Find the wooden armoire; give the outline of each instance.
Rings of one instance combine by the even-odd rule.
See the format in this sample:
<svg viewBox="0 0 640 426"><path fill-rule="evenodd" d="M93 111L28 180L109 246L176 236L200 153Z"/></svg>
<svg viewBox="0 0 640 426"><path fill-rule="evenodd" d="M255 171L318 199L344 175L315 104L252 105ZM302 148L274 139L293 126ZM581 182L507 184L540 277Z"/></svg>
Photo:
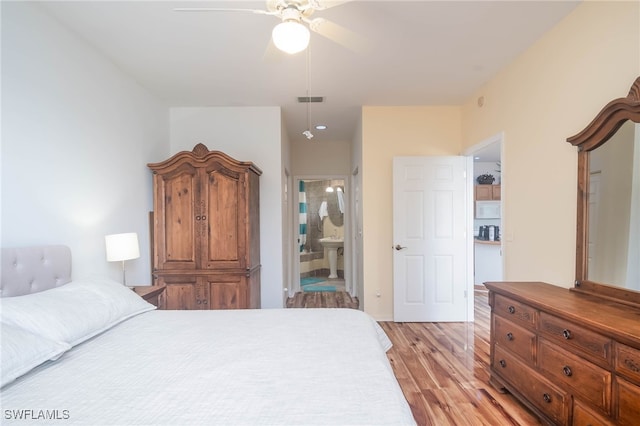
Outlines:
<svg viewBox="0 0 640 426"><path fill-rule="evenodd" d="M183 151L162 162L147 165L153 172L154 207L153 220L153 270L154 284L167 286L159 301L164 309L235 309L260 307L259 179L262 171L252 163L238 161L219 151L210 151L204 144L197 144L192 151Z"/></svg>

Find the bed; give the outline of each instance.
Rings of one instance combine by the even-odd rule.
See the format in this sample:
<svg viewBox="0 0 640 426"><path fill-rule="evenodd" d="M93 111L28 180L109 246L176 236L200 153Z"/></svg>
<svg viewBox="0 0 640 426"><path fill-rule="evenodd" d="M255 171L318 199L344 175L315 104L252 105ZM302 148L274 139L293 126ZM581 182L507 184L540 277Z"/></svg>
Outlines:
<svg viewBox="0 0 640 426"><path fill-rule="evenodd" d="M363 312L350 309L273 309L217 311L169 311L157 310L121 284L100 277L71 281L71 253L64 245L2 250L2 272L0 310L2 337L2 387L0 394L3 424L162 425L411 425L415 422L385 354L392 344L377 323Z"/></svg>

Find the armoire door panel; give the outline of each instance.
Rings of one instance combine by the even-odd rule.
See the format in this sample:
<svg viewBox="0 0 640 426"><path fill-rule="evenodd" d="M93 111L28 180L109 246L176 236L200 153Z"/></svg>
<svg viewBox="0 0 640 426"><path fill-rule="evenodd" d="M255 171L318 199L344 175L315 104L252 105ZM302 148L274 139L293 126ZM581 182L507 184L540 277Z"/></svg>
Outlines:
<svg viewBox="0 0 640 426"><path fill-rule="evenodd" d="M161 285L166 285L164 293L164 309L171 310L188 310L197 309L196 298L196 281L195 277L189 276L180 276L176 277L159 277L157 281Z"/></svg>
<svg viewBox="0 0 640 426"><path fill-rule="evenodd" d="M222 277L213 277L207 278L211 303L210 309L236 309L247 306L247 302L244 296L247 292L247 287L246 277L242 276L224 276Z"/></svg>
<svg viewBox="0 0 640 426"><path fill-rule="evenodd" d="M244 256L245 238L244 206L243 193L244 181L241 176L230 174L223 169L209 172L207 181L208 221L208 230L209 236L206 241L207 245L206 269L221 268L243 268L245 263Z"/></svg>
<svg viewBox="0 0 640 426"><path fill-rule="evenodd" d="M197 267L196 228L201 224L195 211L197 192L196 169L184 167L172 174L156 177L160 180L161 194L164 201L160 208L156 208L156 220L162 221L159 225L163 231L158 233L158 269L193 269Z"/></svg>

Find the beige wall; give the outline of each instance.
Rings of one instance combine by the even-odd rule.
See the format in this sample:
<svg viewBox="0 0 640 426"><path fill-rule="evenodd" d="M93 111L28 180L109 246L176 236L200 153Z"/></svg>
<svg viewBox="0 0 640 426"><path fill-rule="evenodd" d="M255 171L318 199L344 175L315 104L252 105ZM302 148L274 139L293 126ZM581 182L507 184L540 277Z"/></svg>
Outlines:
<svg viewBox="0 0 640 426"><path fill-rule="evenodd" d="M392 161L394 156L420 156L457 155L461 150L461 108L448 106L436 107L421 106L423 107L364 107L362 114L362 176L363 252L364 310L378 320L391 320L393 311L393 294L392 183Z"/></svg>
<svg viewBox="0 0 640 426"><path fill-rule="evenodd" d="M362 198L363 246L364 310L379 320L391 319L393 314L392 259L392 157L406 155L457 155L465 149L503 131L505 136L502 169L504 210L503 227L505 280L540 280L566 287L573 285L576 205L576 149L566 142L566 138L582 130L609 100L626 95L633 81L640 73L640 4L636 2L585 2L460 107L364 107L362 121ZM484 106L480 109L476 99L484 95Z"/></svg>
<svg viewBox="0 0 640 426"><path fill-rule="evenodd" d="M471 98L463 107L463 134L465 148L503 130L506 137L502 162L504 216L502 233L504 242L505 280L539 280L565 287L573 286L575 261L576 172L577 162L576 149L566 142L566 138L580 132L609 100L626 95L631 85L640 72L640 4L636 2L585 2ZM484 106L479 108L477 102L479 95L484 97Z"/></svg>

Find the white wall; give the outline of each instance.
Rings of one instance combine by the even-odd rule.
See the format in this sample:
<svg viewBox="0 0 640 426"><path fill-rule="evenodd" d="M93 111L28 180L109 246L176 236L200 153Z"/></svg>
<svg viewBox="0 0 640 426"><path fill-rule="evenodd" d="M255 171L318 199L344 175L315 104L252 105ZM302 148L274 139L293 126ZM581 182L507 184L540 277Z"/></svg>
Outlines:
<svg viewBox="0 0 640 426"><path fill-rule="evenodd" d="M480 175L485 174L489 174L494 176L495 180L493 183L497 185L501 183L501 173L496 170L500 170L500 166L498 166L496 162L473 162L473 171L474 185L477 184L476 178Z"/></svg>
<svg viewBox="0 0 640 426"><path fill-rule="evenodd" d="M2 247L47 244L66 244L73 250L73 278L94 274L103 274L121 280L121 265L105 261L104 235L112 233L139 232L141 259L127 262L128 284L150 284L150 261L148 213L152 208L151 175L145 163L161 160L168 151L168 110L90 46L50 18L33 4L18 2L2 2L2 153L1 164L2 186Z"/></svg>
<svg viewBox="0 0 640 426"><path fill-rule="evenodd" d="M299 176L303 175L308 176L317 175L326 176L350 174L351 143L347 141L334 141L318 142L317 140L301 141L291 143L291 171L294 176Z"/></svg>
<svg viewBox="0 0 640 426"><path fill-rule="evenodd" d="M191 151L197 143L203 143L211 150L221 151L240 161L253 161L263 172L260 178L260 192L261 290L261 307L266 308L283 307L282 287L283 283L283 185L282 178L283 174L282 133L281 111L279 107L177 107L170 109L170 135L171 155L184 150Z"/></svg>
<svg viewBox="0 0 640 426"><path fill-rule="evenodd" d="M356 290L356 294L359 300L359 306L360 310L366 310L365 301L364 279L363 238L362 187L362 173L363 169L362 154L362 113L360 113L354 138L352 142L351 161L351 187L352 197L350 198L352 215L353 252L352 257L353 285Z"/></svg>
<svg viewBox="0 0 640 426"><path fill-rule="evenodd" d="M286 131L281 131L281 151L282 157L281 180L282 225L282 245L283 249L282 276L282 284L281 288L282 306L286 306L286 300L288 296L288 290L291 286L293 281L292 265L293 255L293 230L291 224L293 220L293 198L290 193L293 183L291 168L291 143ZM284 117L281 117L281 128L285 129Z"/></svg>

